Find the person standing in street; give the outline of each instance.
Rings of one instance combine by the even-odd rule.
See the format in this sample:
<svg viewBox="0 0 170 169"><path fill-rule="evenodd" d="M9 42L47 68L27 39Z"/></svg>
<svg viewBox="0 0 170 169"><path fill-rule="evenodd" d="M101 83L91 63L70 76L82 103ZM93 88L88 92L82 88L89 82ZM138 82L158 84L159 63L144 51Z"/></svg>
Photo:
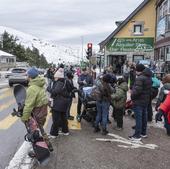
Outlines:
<svg viewBox="0 0 170 169"><path fill-rule="evenodd" d="M94 132L99 132L101 130L99 126L99 122L101 125L102 129L102 133L103 135L107 135L108 131L107 132L107 127L109 112L109 108L111 99L111 95L113 92L113 90L110 84L111 79L111 75L109 74L105 74L102 79L100 83L98 85L98 90L99 92L96 103L97 110L97 114L95 124L95 128Z"/></svg>
<svg viewBox="0 0 170 169"><path fill-rule="evenodd" d="M93 86L93 77L89 74L88 73L86 68L84 68L83 67L82 72L78 79L78 83L80 92L81 93L83 89L83 87L86 87ZM77 118L78 122L80 120L81 108L82 104L80 96L78 96L77 112Z"/></svg>
<svg viewBox="0 0 170 169"><path fill-rule="evenodd" d="M50 136L51 138L55 138L58 136L59 132L59 127L61 127L63 136L64 135L69 135L68 123L67 118L67 111L70 103L69 98L71 94L71 91L69 87L69 82L64 77L64 70L63 68L59 68L54 75L54 78L55 80L51 90L50 89L51 96L53 100L52 113L52 124L50 132Z"/></svg>
<svg viewBox="0 0 170 169"><path fill-rule="evenodd" d="M149 68L144 68L146 67L142 64L138 64L137 66L136 64L136 71L137 77L134 85L131 92L131 97L133 104L133 110L135 114L136 125L135 128L135 133L131 136L129 136L129 139L133 141L140 141L141 139L141 137L147 137L147 116L148 116L147 112L147 108L150 100L152 83L152 73Z"/></svg>
<svg viewBox="0 0 170 169"><path fill-rule="evenodd" d="M32 68L27 71L27 74L29 82L28 86L29 86L26 92L26 98L22 116L21 119L24 123L29 121L32 117L35 119L38 124L38 128L39 126L41 129L41 133L42 131L44 132L40 134L42 134L44 139L47 144L50 151L54 151L53 150L52 146L49 140L47 135L44 130L43 127L45 123L47 115L47 108L48 101L45 90L44 85L45 87L45 80L44 78L39 76L39 73L37 69L33 68ZM31 151L28 153L30 157L35 157L35 153L32 151Z"/></svg>
<svg viewBox="0 0 170 169"><path fill-rule="evenodd" d="M72 103L73 98L75 98L75 95L74 90L78 89L75 87L74 88L73 80L74 76L72 71L68 71L66 75L68 81L70 86L69 87L71 91L71 93L69 99L70 103L69 101L69 106L67 112L67 116L68 120L74 120L74 116L71 116L70 111Z"/></svg>
<svg viewBox="0 0 170 169"><path fill-rule="evenodd" d="M117 85L115 89L115 91L111 96L111 101L114 108L116 123L117 121L117 127L115 129L119 131L123 129L123 117L125 109L125 106L127 98L128 85L125 79L123 78L119 78L117 81Z"/></svg>
<svg viewBox="0 0 170 169"><path fill-rule="evenodd" d="M165 101L162 103L161 104L159 108L158 112L155 117L157 123L157 121L162 121L162 116L164 116L164 127L166 128L167 134L169 137L170 135L170 92L168 91Z"/></svg>

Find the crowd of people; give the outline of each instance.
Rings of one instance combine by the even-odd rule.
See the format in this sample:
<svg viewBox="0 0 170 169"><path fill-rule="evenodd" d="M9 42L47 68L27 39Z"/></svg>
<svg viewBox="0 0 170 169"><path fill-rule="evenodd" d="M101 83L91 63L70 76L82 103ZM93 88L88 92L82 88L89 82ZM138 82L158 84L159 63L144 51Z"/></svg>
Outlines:
<svg viewBox="0 0 170 169"><path fill-rule="evenodd" d="M133 141L138 141L147 136L147 123L153 120L153 106L152 101L158 96L157 102L155 108L157 112L155 118L156 122L161 121L163 116L167 133L170 137L170 92L169 94L170 86L170 74L165 75L162 81L163 86L160 88L160 81L149 68L141 64L134 64L128 65L127 69L124 68L123 75L118 79L111 66L106 67L105 70L96 77L95 66L92 70L88 68L78 68L76 72L72 66L66 70L62 64L57 69L49 68L46 75L48 82L47 90L50 94L50 104L52 115L52 125L50 131L50 137L55 138L60 134L69 135L68 120L72 120L75 118L69 114L73 98L75 98L75 93L82 91L84 87L92 87L91 94L96 102L96 107L97 111L94 123L94 132L101 132L105 136L108 132L108 126L110 115L110 110L112 110L112 116L117 123L115 130L119 131L123 130L123 117L125 113L127 99L127 95L129 92L132 105L131 109L134 113L136 124L134 127L134 134L128 138ZM27 90L27 97L22 117L22 121L27 121L31 115L31 111L38 115L35 116L42 125L44 124L47 113L47 105L48 103L44 88L45 82L44 78L38 76L38 74L35 68L31 68L28 72L29 80L29 86ZM82 109L82 101L78 94L77 113L77 119L79 122ZM73 81L74 75L78 76L78 88L75 87Z"/></svg>

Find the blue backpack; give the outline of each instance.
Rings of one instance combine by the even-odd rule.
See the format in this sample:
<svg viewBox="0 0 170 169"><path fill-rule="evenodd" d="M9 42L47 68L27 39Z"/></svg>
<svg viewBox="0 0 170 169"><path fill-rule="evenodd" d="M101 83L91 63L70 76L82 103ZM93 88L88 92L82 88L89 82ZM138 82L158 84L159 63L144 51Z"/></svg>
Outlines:
<svg viewBox="0 0 170 169"><path fill-rule="evenodd" d="M161 87L160 86L160 80L156 77L152 77L152 87L157 88Z"/></svg>

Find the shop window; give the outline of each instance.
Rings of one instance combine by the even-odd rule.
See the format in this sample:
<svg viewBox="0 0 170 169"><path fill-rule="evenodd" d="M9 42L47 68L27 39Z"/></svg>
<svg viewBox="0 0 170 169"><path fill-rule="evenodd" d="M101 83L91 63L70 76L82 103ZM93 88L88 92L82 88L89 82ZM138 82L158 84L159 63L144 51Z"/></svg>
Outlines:
<svg viewBox="0 0 170 169"><path fill-rule="evenodd" d="M142 55L133 55L133 62L138 63L140 60L144 60L144 56Z"/></svg>

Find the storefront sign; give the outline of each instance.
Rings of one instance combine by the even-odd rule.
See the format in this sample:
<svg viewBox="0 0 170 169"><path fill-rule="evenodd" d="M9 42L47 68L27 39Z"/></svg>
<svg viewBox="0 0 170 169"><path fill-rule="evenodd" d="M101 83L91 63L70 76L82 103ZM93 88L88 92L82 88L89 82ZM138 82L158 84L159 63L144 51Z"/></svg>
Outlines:
<svg viewBox="0 0 170 169"><path fill-rule="evenodd" d="M154 38L112 38L110 42L108 43L106 47L108 51L113 52L141 52L139 51L144 52L152 52L154 48L153 49L154 43Z"/></svg>

